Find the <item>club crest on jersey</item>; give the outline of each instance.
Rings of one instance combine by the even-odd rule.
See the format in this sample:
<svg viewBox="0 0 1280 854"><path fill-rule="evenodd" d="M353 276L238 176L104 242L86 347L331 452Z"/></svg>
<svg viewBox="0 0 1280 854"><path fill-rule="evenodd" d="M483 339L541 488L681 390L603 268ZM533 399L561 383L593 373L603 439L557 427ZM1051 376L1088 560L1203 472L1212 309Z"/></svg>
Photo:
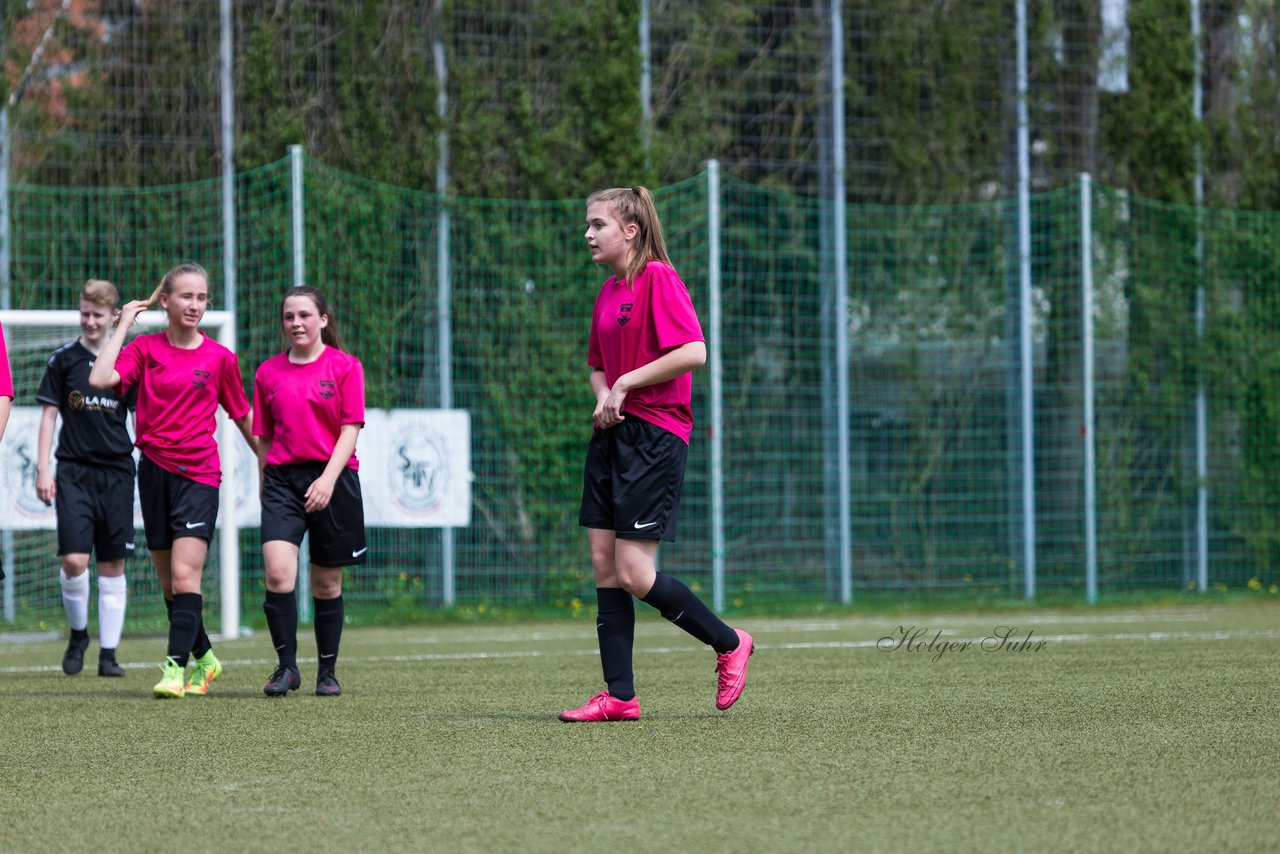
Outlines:
<svg viewBox="0 0 1280 854"><path fill-rule="evenodd" d="M620 305L619 314L617 318L617 321L620 326L624 326L631 319L630 314L633 307L633 303L624 303Z"/></svg>
<svg viewBox="0 0 1280 854"><path fill-rule="evenodd" d="M198 388L205 388L211 372L199 369L193 369L193 387Z"/></svg>
<svg viewBox="0 0 1280 854"><path fill-rule="evenodd" d="M319 380L320 396L327 400L332 398L336 392L336 382L333 380L323 380Z"/></svg>

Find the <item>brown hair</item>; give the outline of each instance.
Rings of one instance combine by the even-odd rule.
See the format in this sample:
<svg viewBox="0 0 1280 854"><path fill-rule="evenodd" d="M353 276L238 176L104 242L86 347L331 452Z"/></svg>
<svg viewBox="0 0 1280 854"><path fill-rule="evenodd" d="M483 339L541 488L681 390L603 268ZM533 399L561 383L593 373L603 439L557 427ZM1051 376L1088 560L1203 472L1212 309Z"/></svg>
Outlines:
<svg viewBox="0 0 1280 854"><path fill-rule="evenodd" d="M209 277L204 268L197 263L188 261L179 264L166 273L147 301L147 308L155 306L161 295L171 293L176 279L180 276L190 274L197 274L203 277L208 284Z"/></svg>
<svg viewBox="0 0 1280 854"><path fill-rule="evenodd" d="M327 325L321 329L321 341L326 345L339 350L343 350L336 318L323 294L316 287L309 285L299 285L289 288L283 295L280 305L280 315L283 316L284 302L291 297L302 296L310 298L314 304L318 313L328 319Z"/></svg>
<svg viewBox="0 0 1280 854"><path fill-rule="evenodd" d="M84 300L94 305L112 312L118 309L120 297L117 289L110 281L98 279L88 279L83 285L80 296Z"/></svg>
<svg viewBox="0 0 1280 854"><path fill-rule="evenodd" d="M671 266L660 222L652 196L645 186L615 188L595 191L587 199L587 205L597 202L604 202L610 205L618 218L623 224L635 223L638 227L637 241L633 255L628 264L625 276L627 282L632 283L650 261L659 261Z"/></svg>

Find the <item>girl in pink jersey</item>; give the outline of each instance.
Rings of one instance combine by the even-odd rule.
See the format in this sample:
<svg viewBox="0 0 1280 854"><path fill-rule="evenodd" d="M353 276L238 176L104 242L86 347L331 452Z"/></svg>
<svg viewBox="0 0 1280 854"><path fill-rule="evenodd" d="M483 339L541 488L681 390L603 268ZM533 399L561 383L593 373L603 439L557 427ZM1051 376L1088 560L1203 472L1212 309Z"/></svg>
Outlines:
<svg viewBox="0 0 1280 854"><path fill-rule="evenodd" d="M3 332L3 328L0 324L0 439L3 438L9 417L14 396L14 392L7 353L7 348ZM2 561L0 561L0 579L4 579L5 575Z"/></svg>
<svg viewBox="0 0 1280 854"><path fill-rule="evenodd" d="M748 661L755 648L751 636L722 622L685 584L655 569L659 541L674 541L688 445L692 430L691 371L705 363L706 347L688 291L670 263L653 199L645 187L600 190L587 198L586 239L593 261L614 271L601 287L594 309L588 347L589 383L595 399L593 434L588 447L579 522L587 528L598 600L597 631L605 688L581 707L561 712L560 720L575 722L638 720L641 710L635 695L632 659L635 617L633 595L655 608L666 618L717 652L717 709L732 707L742 692Z"/></svg>
<svg viewBox="0 0 1280 854"><path fill-rule="evenodd" d="M14 392L7 352L7 348L2 325L0 325L0 438L3 438L9 417L14 396ZM0 578L4 578L1 573Z"/></svg>
<svg viewBox="0 0 1280 854"><path fill-rule="evenodd" d="M169 271L149 299L133 301L123 307L119 324L102 349L88 377L94 388L114 388L119 396L137 387L136 445L141 451L138 478L147 543L170 613L168 648L161 681L154 688L155 697L178 698L188 694L204 695L222 669L203 626L201 585L204 563L217 518L221 466L215 437L217 407L223 407L253 449L251 410L242 386L236 354L204 335L198 327L208 306L209 275L196 263L184 263ZM125 337L139 314L158 302L169 322L163 333L139 335L125 347ZM189 653L194 657L193 671L186 677Z"/></svg>
<svg viewBox="0 0 1280 854"><path fill-rule="evenodd" d="M285 292L280 313L287 350L265 361L256 372L254 392L255 425L261 471L262 538L267 590L263 608L279 663L263 689L267 696L283 696L301 686L297 660L297 614L296 585L300 545L305 534L309 534L310 570L318 660L315 694L335 697L342 692L335 673L344 616L342 593L343 567L365 564L367 557L363 508L355 447L364 419L364 377L360 360L342 350L335 317L323 295L314 286L296 286Z"/></svg>

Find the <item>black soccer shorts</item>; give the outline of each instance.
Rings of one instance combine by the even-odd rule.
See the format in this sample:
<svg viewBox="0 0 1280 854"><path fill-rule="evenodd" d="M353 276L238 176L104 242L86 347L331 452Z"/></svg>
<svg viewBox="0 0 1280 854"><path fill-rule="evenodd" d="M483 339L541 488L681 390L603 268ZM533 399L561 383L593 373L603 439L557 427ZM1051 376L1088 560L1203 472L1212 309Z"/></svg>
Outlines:
<svg viewBox="0 0 1280 854"><path fill-rule="evenodd" d="M330 501L326 509L309 513L305 512L305 493L310 484L324 472L325 463L312 462L285 466L269 465L265 467L261 493L261 538L263 543L278 539L299 546L305 534L310 534L309 548L311 564L324 567L342 567L366 564L368 548L366 540L361 486L357 472L345 467L335 483Z"/></svg>
<svg viewBox="0 0 1280 854"><path fill-rule="evenodd" d="M219 489L165 470L148 459L144 454L138 468L138 485L147 543L151 550L170 550L174 540L184 537L197 537L208 541L212 539L219 506Z"/></svg>
<svg viewBox="0 0 1280 854"><path fill-rule="evenodd" d="M95 553L98 561L113 561L133 557L135 552L134 505L134 479L131 473L123 469L59 460L55 476L58 555Z"/></svg>
<svg viewBox="0 0 1280 854"><path fill-rule="evenodd" d="M580 526L615 531L618 538L675 541L688 447L679 436L629 414L624 421L610 428L596 428L589 443L584 470L584 484L579 519Z"/></svg>

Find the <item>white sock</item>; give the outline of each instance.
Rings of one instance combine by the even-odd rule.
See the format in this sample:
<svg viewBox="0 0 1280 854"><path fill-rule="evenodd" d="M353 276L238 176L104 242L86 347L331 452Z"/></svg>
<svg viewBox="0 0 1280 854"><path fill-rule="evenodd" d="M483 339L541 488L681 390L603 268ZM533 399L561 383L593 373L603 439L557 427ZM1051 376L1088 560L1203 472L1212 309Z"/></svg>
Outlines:
<svg viewBox="0 0 1280 854"><path fill-rule="evenodd" d="M75 631L82 631L87 628L89 591L89 576L87 571L75 577L69 577L61 569L59 574L64 607L70 628Z"/></svg>
<svg viewBox="0 0 1280 854"><path fill-rule="evenodd" d="M98 580L98 606L100 646L105 649L117 649L122 634L127 600L127 584L125 576L109 577L99 575Z"/></svg>

